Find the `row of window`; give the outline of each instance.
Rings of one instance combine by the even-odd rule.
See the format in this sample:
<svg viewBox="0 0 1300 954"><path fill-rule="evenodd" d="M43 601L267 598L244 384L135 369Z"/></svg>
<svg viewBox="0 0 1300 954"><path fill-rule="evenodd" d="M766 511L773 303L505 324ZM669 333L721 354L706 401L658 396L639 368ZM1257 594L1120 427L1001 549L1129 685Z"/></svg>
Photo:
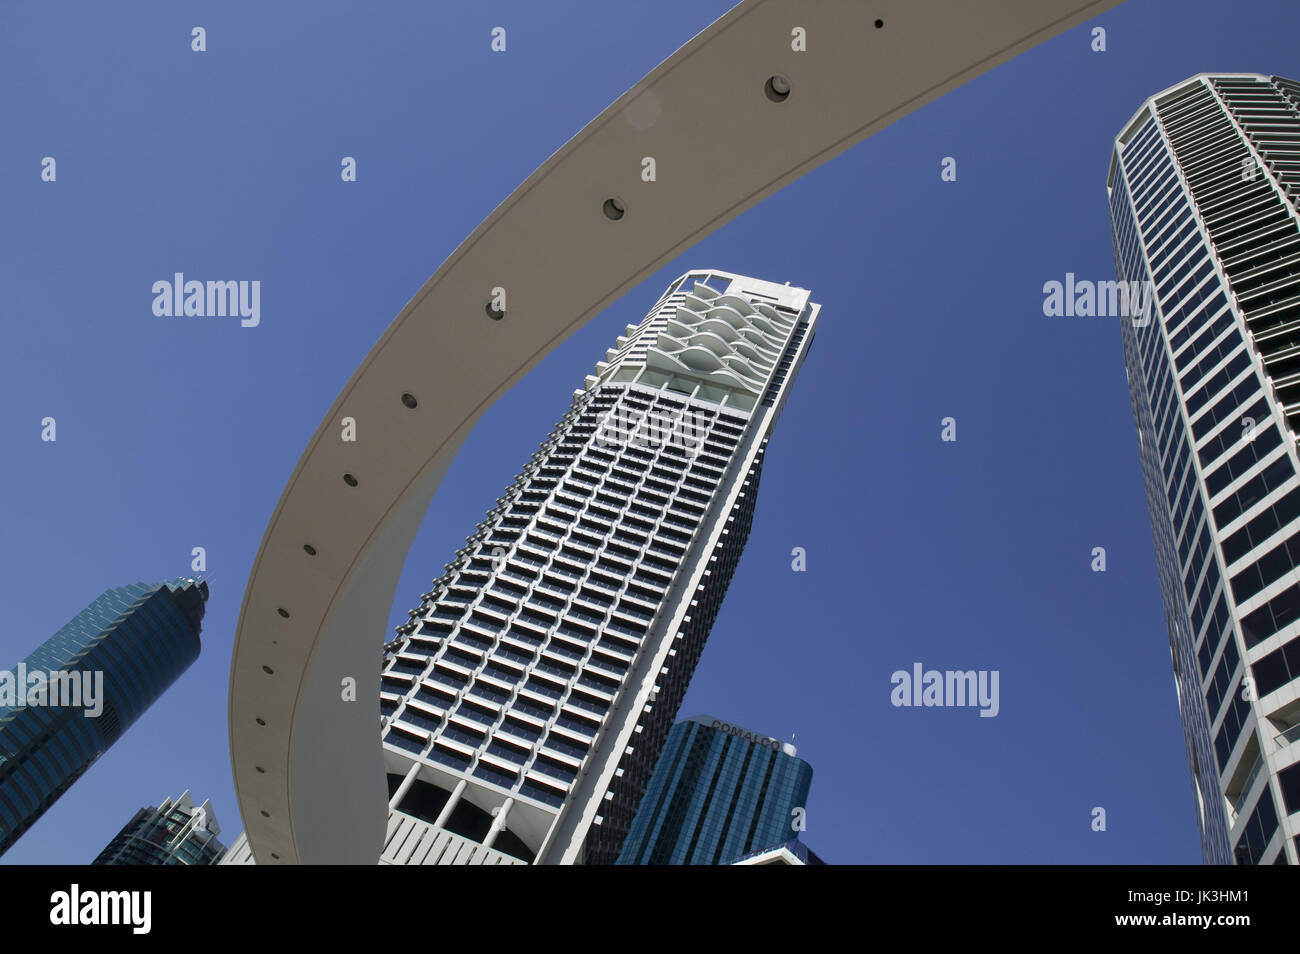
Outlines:
<svg viewBox="0 0 1300 954"><path fill-rule="evenodd" d="M1185 438L1180 427L1177 397L1156 329L1148 326L1143 346L1147 381L1155 383L1152 409L1157 425L1157 451L1161 456L1175 532L1187 517L1178 551L1187 568L1183 580L1193 634L1199 634L1213 604L1212 620L1202 636L1198 660L1202 673L1207 673L1218 645L1231 627L1227 605L1220 590L1217 563L1208 557L1212 538L1204 517ZM1168 240L1158 238L1152 245L1167 241L1156 274L1159 289L1166 294L1184 283L1189 292L1179 307L1166 316L1184 393L1206 377L1192 404L1201 405L1230 382L1233 372L1214 373L1214 366L1229 356L1241 339L1232 330L1231 312L1224 311L1209 321L1196 321L1194 316L1212 314L1225 303L1213 304L1216 284L1202 243L1193 240L1196 225L1191 218L1172 215L1162 229L1169 229ZM1204 687L1211 716L1218 711L1239 664L1235 642L1229 639L1219 664ZM1221 397L1194 431L1200 441L1243 402ZM1204 465L1230 450L1236 430L1228 427L1198 455ZM1236 740L1240 720L1226 714L1217 747L1221 751L1227 739ZM1155 124L1146 126L1151 153L1164 152L1156 148ZM1193 600L1191 593L1204 563L1209 563ZM1175 271L1168 265L1178 257L1185 258ZM1140 274L1137 255L1133 254L1133 271ZM1188 541L1193 530L1199 531L1194 544ZM1159 156L1169 181L1167 160ZM1122 223L1125 216L1117 214L1115 220Z"/></svg>
<svg viewBox="0 0 1300 954"><path fill-rule="evenodd" d="M1194 440L1199 442L1220 424L1234 418L1240 419L1241 415L1235 413L1238 408L1252 397L1262 393L1262 388L1257 375L1252 371L1234 385L1201 416L1191 423Z"/></svg>
<svg viewBox="0 0 1300 954"><path fill-rule="evenodd" d="M587 446L568 446L561 441L559 454L548 459L562 464L582 459L592 472L578 484L560 484L567 467L544 468L520 491L528 506L500 521L500 540L516 546L476 609L444 651L444 662L459 661L467 672L436 666L431 678L464 695L440 737L474 749L482 747L511 692L485 678L489 675L511 685L523 681L523 668L511 670L502 663L534 667L504 717L501 730L531 741L521 728L526 717L568 725L576 732L594 733L644 628L637 621L648 621L697 524L711 497L701 492L679 501L675 486L664 485L662 497L645 487L630 499L601 493L601 479L614 472L617 460L629 460L628 478L637 479L640 471L671 480L678 476L651 463L652 457L637 448L623 448L626 458ZM577 611L567 614L599 624L626 580L628 601L616 607L633 618L623 624L611 624L602 642L627 653L626 659L592 653L590 669L579 668L585 641L579 638L570 648L561 636L582 624L576 619L563 619L539 658L535 651L555 621L540 614L563 612L563 599L576 598L602 616L590 616ZM615 533L634 546L644 546L655 532L654 546L664 558L633 571L636 552L622 547L596 560L585 552L570 555L577 560L570 572L561 563L564 553L553 552L566 531L577 534L576 546L598 549L624 506L629 507ZM540 754L533 769L552 778L550 785L564 788L575 768ZM491 648L491 637L526 596L526 604L515 622L520 625L501 637L497 649L473 683L470 676ZM400 720L432 732L443 722L431 711L408 705ZM501 763L481 758L475 772L500 784L517 781ZM447 745L436 745L432 756L468 769L471 758ZM695 473L716 479L710 471L726 461L705 452L691 462ZM481 588L492 576L492 562L472 557L468 568ZM735 434L720 433L719 450L731 450L741 432L719 421ZM566 742L558 734L556 750L572 758L581 748L578 741ZM437 711L446 711L457 697L452 692L437 695ZM573 710L554 710L574 676L567 703ZM564 797L555 787L542 794L529 788L533 798L545 793L544 801ZM395 744L413 746L412 735L402 736L394 723ZM513 750L504 742L491 753L500 760ZM581 635L592 641L598 632L594 627ZM466 727L471 721L484 727L478 732ZM672 462L684 470L685 456ZM632 637L619 643L618 631ZM531 736L540 736L541 727L533 727ZM468 589L463 595L471 600L475 591ZM540 782L530 776L529 787Z"/></svg>
<svg viewBox="0 0 1300 954"><path fill-rule="evenodd" d="M1232 633L1229 626L1230 616L1225 596L1221 590L1214 602L1214 609L1209 624L1202 634L1199 627L1193 631L1201 634L1197 654L1202 681L1208 676L1212 660L1225 634Z"/></svg>
<svg viewBox="0 0 1300 954"><path fill-rule="evenodd" d="M1276 425L1270 421L1267 427L1263 429L1256 428L1254 439L1246 442L1239 451L1223 460L1206 478L1207 489L1212 496L1245 475L1282 443L1281 435Z"/></svg>
<svg viewBox="0 0 1300 954"><path fill-rule="evenodd" d="M1241 414L1243 423L1240 429L1230 426L1207 440L1198 453L1202 468L1208 471L1214 461L1221 457L1236 445L1253 443L1258 428L1271 415L1271 408L1267 399L1261 396L1258 400Z"/></svg>
<svg viewBox="0 0 1300 954"><path fill-rule="evenodd" d="M1269 506L1224 540L1222 546L1225 560L1231 564L1262 543L1283 527L1300 517L1300 489L1295 489ZM1220 507L1225 509L1225 516L1238 515L1281 485L1294 474L1288 456L1282 455L1216 508L1216 520Z"/></svg>

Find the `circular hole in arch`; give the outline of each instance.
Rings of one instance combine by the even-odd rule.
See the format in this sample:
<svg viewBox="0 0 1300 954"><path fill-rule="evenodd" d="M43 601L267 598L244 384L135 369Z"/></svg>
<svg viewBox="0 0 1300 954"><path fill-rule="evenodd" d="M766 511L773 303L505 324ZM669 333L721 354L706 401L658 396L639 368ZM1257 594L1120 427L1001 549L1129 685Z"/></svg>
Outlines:
<svg viewBox="0 0 1300 954"><path fill-rule="evenodd" d="M286 619L290 617L290 613L286 609L282 608L277 608L277 612L281 617Z"/></svg>
<svg viewBox="0 0 1300 954"><path fill-rule="evenodd" d="M490 319L498 321L503 319L505 315L505 311L494 307L492 303L490 302L485 305L485 312Z"/></svg>
<svg viewBox="0 0 1300 954"><path fill-rule="evenodd" d="M356 477L350 473L344 473L343 478L344 482L350 487L358 487L358 481Z"/></svg>
<svg viewBox="0 0 1300 954"><path fill-rule="evenodd" d="M780 103L785 101L790 97L791 85L787 77L780 74L775 74L766 81L764 88L764 94L771 102Z"/></svg>
<svg viewBox="0 0 1300 954"><path fill-rule="evenodd" d="M255 771L260 774L266 774L265 769L259 765L255 765Z"/></svg>
<svg viewBox="0 0 1300 954"><path fill-rule="evenodd" d="M417 399L411 393L403 393L401 397L401 401L406 408L413 409L417 407L418 403Z"/></svg>
<svg viewBox="0 0 1300 954"><path fill-rule="evenodd" d="M605 200L602 206L603 212L607 219L614 221L620 221L624 216L626 211L622 202L613 196Z"/></svg>
<svg viewBox="0 0 1300 954"><path fill-rule="evenodd" d="M261 810L261 815L266 818L270 818L271 817L270 813L265 810Z"/></svg>
<svg viewBox="0 0 1300 954"><path fill-rule="evenodd" d="M272 852L270 856L274 860L280 860L280 856L276 853Z"/></svg>
<svg viewBox="0 0 1300 954"><path fill-rule="evenodd" d="M306 554L310 556L314 556L317 554L317 550L313 546L309 544L304 544L303 549Z"/></svg>
<svg viewBox="0 0 1300 954"><path fill-rule="evenodd" d="M259 726L266 726L267 722L261 717L257 717L255 720Z"/></svg>
<svg viewBox="0 0 1300 954"><path fill-rule="evenodd" d="M263 672L269 675L275 674L272 668L268 666L264 665L262 668Z"/></svg>
<svg viewBox="0 0 1300 954"><path fill-rule="evenodd" d="M883 28L884 24L883 19L876 19L874 23L875 28L879 29Z"/></svg>

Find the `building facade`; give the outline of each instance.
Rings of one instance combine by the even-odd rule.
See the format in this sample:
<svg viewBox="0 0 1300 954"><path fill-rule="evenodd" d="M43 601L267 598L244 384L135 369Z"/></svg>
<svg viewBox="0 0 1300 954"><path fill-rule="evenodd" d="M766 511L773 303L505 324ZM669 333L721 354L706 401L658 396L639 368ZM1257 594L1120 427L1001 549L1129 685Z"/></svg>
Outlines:
<svg viewBox="0 0 1300 954"><path fill-rule="evenodd" d="M783 844L756 851L730 863L739 866L797 866L826 864L797 839L791 839Z"/></svg>
<svg viewBox="0 0 1300 954"><path fill-rule="evenodd" d="M707 716L698 716L674 724L616 863L620 864L665 865L672 864L805 864L817 858L796 842L804 827L812 770L792 746Z"/></svg>
<svg viewBox="0 0 1300 954"><path fill-rule="evenodd" d="M1300 485L1295 430L1300 407L1300 261L1300 86L1290 80L1253 74L1200 74L1149 99L1116 139L1107 178L1117 277L1147 300L1122 321L1123 347L1163 595L1172 661L1206 863L1296 864L1300 823L1300 731Z"/></svg>
<svg viewBox="0 0 1300 954"><path fill-rule="evenodd" d="M389 834L383 861L420 864L457 856L475 863L614 863L745 543L768 439L812 339L819 309L805 290L711 270L691 273L674 282L641 323L629 326L573 397L571 407L387 646L381 688L382 731L391 795Z"/></svg>
<svg viewBox="0 0 1300 954"><path fill-rule="evenodd" d="M151 585L141 583L108 590L11 671L0 673L0 854L9 848L44 812L197 658L200 648L199 635L209 589L204 581L186 579Z"/></svg>
<svg viewBox="0 0 1300 954"><path fill-rule="evenodd" d="M208 800L196 807L188 790L176 799L166 799L157 808L149 807L140 809L94 860L92 865L215 865L227 850L217 837L222 831Z"/></svg>

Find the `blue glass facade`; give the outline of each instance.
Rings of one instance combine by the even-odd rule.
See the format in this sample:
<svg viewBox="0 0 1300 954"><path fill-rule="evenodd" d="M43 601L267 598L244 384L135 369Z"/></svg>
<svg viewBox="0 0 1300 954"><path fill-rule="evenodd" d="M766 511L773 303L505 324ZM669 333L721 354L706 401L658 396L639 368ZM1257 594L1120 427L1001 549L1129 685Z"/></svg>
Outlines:
<svg viewBox="0 0 1300 954"><path fill-rule="evenodd" d="M786 844L796 838L797 824L805 808L813 772L807 762L785 752L781 744L704 716L674 724L619 856L617 864L727 864L758 851Z"/></svg>
<svg viewBox="0 0 1300 954"><path fill-rule="evenodd" d="M10 696L20 673L64 674L72 684L101 685L92 708L88 698L80 705L27 704L32 700L1 696L0 711L0 854L7 850L44 812L197 658L200 648L199 634L208 592L206 582L186 579L150 585L141 583L108 590L8 673L2 675Z"/></svg>

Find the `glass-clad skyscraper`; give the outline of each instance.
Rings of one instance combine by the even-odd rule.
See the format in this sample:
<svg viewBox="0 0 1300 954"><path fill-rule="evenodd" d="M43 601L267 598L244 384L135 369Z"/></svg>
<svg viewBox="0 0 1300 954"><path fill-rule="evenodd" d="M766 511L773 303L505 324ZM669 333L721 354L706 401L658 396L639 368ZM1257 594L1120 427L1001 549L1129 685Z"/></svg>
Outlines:
<svg viewBox="0 0 1300 954"><path fill-rule="evenodd" d="M44 812L198 657L200 628L209 591L205 581L182 579L151 585L139 583L106 591L11 671L0 673L0 853L8 849Z"/></svg>
<svg viewBox="0 0 1300 954"><path fill-rule="evenodd" d="M666 865L671 864L730 864L788 846L803 829L812 770L788 742L784 744L711 717L699 716L674 724L620 854L618 864ZM818 863L818 858L798 843L788 855L804 863Z"/></svg>
<svg viewBox="0 0 1300 954"><path fill-rule="evenodd" d="M818 310L806 290L717 271L700 271L676 280L640 324L630 325L572 398L571 407L388 645L382 680L383 737L392 802L384 861L401 863L468 862L611 863L616 859L740 555L753 515L758 479L769 436L813 337Z"/></svg>
<svg viewBox="0 0 1300 954"><path fill-rule="evenodd" d="M149 807L140 809L93 861L92 865L215 865L225 852L225 847L217 837L222 831L208 800L196 807L190 794L188 790L176 799L166 799L157 808Z"/></svg>
<svg viewBox="0 0 1300 954"><path fill-rule="evenodd" d="M1116 263L1120 282L1149 283L1151 311L1123 321L1123 346L1145 482L1204 858L1208 863L1297 864L1300 802L1300 488L1295 430L1300 401L1300 86L1290 80L1251 74L1200 74L1149 99L1116 139L1107 179Z"/></svg>

